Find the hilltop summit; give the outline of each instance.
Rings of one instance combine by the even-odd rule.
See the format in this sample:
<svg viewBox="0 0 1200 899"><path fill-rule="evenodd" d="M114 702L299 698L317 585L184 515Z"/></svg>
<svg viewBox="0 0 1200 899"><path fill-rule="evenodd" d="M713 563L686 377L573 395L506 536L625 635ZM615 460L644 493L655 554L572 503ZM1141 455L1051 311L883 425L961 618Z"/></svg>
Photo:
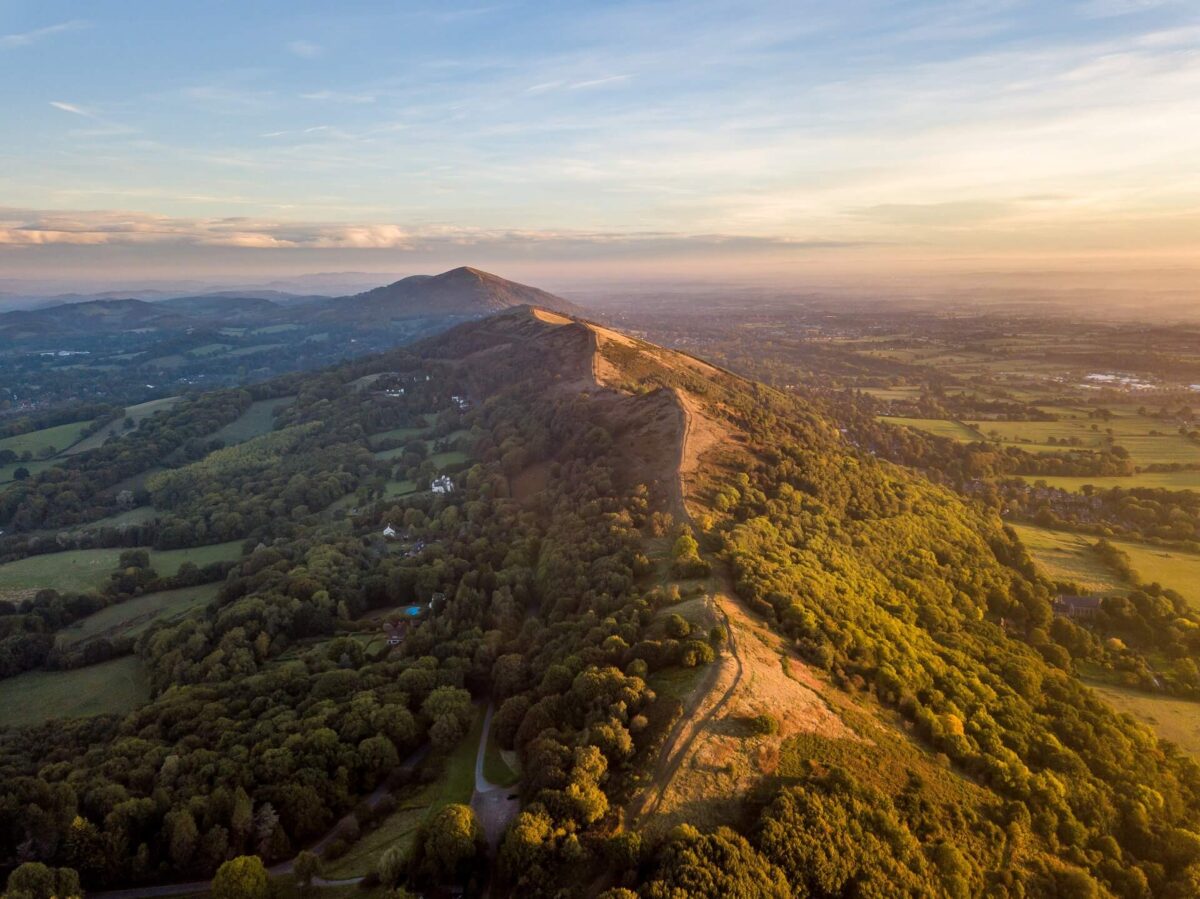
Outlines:
<svg viewBox="0 0 1200 899"><path fill-rule="evenodd" d="M324 313L344 318L401 318L447 316L476 317L490 314L516 306L530 305L575 315L581 311L567 300L537 288L511 281L475 268L464 266L435 275L415 275L369 291L322 303Z"/></svg>

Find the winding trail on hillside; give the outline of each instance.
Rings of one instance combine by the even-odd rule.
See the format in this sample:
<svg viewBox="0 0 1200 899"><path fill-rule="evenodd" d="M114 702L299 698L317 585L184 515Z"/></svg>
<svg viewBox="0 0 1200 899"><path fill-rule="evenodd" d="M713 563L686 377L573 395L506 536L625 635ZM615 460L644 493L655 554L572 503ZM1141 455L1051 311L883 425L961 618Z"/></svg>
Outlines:
<svg viewBox="0 0 1200 899"><path fill-rule="evenodd" d="M713 596L713 606L720 617L727 635L728 656L722 656L721 664L711 664L703 679L692 691L679 718L665 739L648 786L637 795L626 809L630 828L658 810L667 791L684 761L689 756L699 734L729 703L740 685L744 674L744 666L729 616L723 605L734 594L727 572L721 570L718 575L723 588ZM690 459L698 461L699 451L693 452L689 443L696 433L695 414L680 391L674 391L682 422L677 469L677 484L676 511L682 521L693 521L686 507L685 478ZM733 676L724 692L702 715L697 715L717 684L729 661L733 666Z"/></svg>
<svg viewBox="0 0 1200 899"><path fill-rule="evenodd" d="M697 718L696 713L715 687L725 665L712 664L703 681L694 690L679 719L671 730L660 754L649 786L635 802L636 807L630 809L629 826L633 826L644 818L657 812L667 791L684 761L689 756L699 734L730 701L740 684L744 673L744 665L739 654L729 618L718 600L714 600L715 607L721 617L728 636L729 660L734 664L734 675L729 685L719 698L704 714Z"/></svg>

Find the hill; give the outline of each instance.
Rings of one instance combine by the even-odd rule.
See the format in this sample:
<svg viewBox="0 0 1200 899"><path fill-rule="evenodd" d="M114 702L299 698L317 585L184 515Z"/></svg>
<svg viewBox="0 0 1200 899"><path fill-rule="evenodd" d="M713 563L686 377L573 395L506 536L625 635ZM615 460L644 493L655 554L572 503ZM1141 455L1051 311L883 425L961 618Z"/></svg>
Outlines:
<svg viewBox="0 0 1200 899"><path fill-rule="evenodd" d="M435 276L417 275L359 294L315 304L312 312L322 317L346 320L384 322L392 319L418 317L478 317L515 306L530 305L567 313L577 313L582 311L567 301L543 290L507 280L498 276L469 267L460 267Z"/></svg>
<svg viewBox="0 0 1200 899"><path fill-rule="evenodd" d="M53 554L105 545L128 547L98 595L38 595L2 619L6 671L87 666L115 655L136 655L150 690L133 711L0 730L0 810L0 856L78 867L87 885L128 885L156 872L189 893L228 856L252 852L285 866L300 845L342 853L413 889L486 879L495 895L717 896L1189 896L1200 859L1200 766L1109 706L1074 676L1087 635L1051 610L1052 590L996 515L852 443L819 396L782 393L692 357L560 312L520 305L379 355L265 384L186 397L115 440L5 489L0 506L0 559L46 556L35 569L54 574ZM88 618L115 605L198 584L220 584L208 607L173 610L107 642L60 641L60 630L104 631ZM239 559L161 573L136 548L198 548L232 542L243 551ZM468 757L475 742L484 771L490 758L521 772L519 787L493 789L478 768L470 813L449 760ZM225 448L210 438L253 406L279 399L266 432ZM132 502L155 511L126 529L98 525ZM463 850L447 868L438 855L449 842Z"/></svg>

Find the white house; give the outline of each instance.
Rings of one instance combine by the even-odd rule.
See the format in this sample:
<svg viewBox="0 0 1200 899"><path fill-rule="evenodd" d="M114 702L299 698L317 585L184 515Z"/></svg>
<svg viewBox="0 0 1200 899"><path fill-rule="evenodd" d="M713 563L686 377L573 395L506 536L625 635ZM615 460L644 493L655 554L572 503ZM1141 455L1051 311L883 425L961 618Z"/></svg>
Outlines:
<svg viewBox="0 0 1200 899"><path fill-rule="evenodd" d="M442 475L431 481L431 488L432 492L440 494L446 494L454 491L454 484L451 478L447 475Z"/></svg>
<svg viewBox="0 0 1200 899"><path fill-rule="evenodd" d="M397 531L393 528L391 524L389 523L382 532L384 537L390 539L397 537Z"/></svg>

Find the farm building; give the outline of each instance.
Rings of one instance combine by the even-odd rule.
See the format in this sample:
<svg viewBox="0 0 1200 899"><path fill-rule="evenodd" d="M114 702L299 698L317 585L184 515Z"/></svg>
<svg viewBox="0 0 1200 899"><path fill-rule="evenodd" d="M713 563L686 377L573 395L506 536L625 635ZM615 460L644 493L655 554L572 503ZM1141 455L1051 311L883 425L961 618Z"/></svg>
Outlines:
<svg viewBox="0 0 1200 899"><path fill-rule="evenodd" d="M1102 598L1094 596L1081 596L1061 595L1054 601L1054 610L1056 614L1074 619L1091 617L1101 610Z"/></svg>
<svg viewBox="0 0 1200 899"><path fill-rule="evenodd" d="M431 488L432 492L440 494L445 494L453 492L454 488L453 480L447 475L442 475L431 481Z"/></svg>

